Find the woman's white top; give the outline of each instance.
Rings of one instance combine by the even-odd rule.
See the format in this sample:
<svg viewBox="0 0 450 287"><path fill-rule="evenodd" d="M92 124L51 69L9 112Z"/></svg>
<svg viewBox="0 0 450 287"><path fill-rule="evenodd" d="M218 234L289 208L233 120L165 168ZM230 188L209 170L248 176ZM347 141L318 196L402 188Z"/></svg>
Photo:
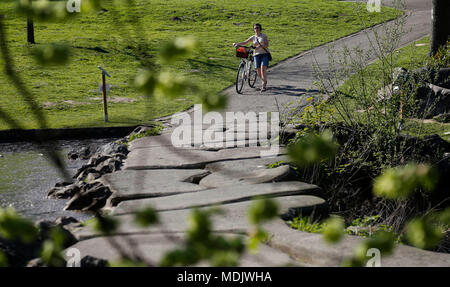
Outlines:
<svg viewBox="0 0 450 287"><path fill-rule="evenodd" d="M266 35L262 33L258 36L254 35L249 38L253 43L253 45L260 44L265 45L263 46L268 46L268 39ZM270 52L268 48L257 47L254 51L254 55L256 55L268 53Z"/></svg>

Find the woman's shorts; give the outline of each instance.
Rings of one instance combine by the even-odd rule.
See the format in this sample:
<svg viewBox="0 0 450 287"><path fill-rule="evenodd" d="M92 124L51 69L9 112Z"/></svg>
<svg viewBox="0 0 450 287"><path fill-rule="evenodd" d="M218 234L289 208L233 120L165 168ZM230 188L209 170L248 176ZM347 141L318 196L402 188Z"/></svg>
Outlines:
<svg viewBox="0 0 450 287"><path fill-rule="evenodd" d="M263 65L267 67L269 66L269 58L267 53L263 54L255 55L254 57L255 67L258 68L259 68Z"/></svg>

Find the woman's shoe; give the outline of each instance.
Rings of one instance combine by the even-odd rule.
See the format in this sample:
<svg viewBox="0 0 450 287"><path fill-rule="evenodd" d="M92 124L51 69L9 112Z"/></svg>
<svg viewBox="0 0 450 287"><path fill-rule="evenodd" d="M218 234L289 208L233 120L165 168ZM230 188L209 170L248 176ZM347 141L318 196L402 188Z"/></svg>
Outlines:
<svg viewBox="0 0 450 287"><path fill-rule="evenodd" d="M260 91L261 93L266 91L267 90L266 87L262 87Z"/></svg>

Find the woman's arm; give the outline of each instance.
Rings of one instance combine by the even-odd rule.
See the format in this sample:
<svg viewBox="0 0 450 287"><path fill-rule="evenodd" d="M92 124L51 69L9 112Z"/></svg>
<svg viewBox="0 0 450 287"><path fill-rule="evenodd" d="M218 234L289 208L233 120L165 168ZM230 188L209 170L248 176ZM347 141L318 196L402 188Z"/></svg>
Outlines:
<svg viewBox="0 0 450 287"><path fill-rule="evenodd" d="M246 40L247 41L237 43L233 43L233 46L244 46L250 43L251 41L252 43L253 36L251 36L251 37Z"/></svg>

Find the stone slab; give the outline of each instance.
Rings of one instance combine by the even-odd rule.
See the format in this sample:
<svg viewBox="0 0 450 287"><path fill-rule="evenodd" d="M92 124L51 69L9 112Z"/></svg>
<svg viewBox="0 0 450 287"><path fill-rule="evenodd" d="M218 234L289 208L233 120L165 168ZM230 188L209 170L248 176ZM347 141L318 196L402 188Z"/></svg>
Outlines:
<svg viewBox="0 0 450 287"><path fill-rule="evenodd" d="M119 215L113 216L120 222L120 226L116 233L121 234L148 233L157 234L163 232L183 232L187 230L188 225L187 220L193 209L185 209L181 210L164 211L158 212L159 220L159 224L144 228L136 225L134 222L134 214L129 214ZM212 224L213 231L240 233L246 232L249 228L248 213L249 207L254 203L251 201L245 201L218 206L222 212L211 216ZM278 213L281 218L288 220L298 216L300 213L305 215L313 213L318 214L327 214L327 205L325 200L315 196L305 195L296 195L292 196L286 196L274 198L278 205L279 209ZM92 231L88 226L71 230L78 240L82 240L97 236L96 233ZM211 207L204 207L199 210L207 210Z"/></svg>
<svg viewBox="0 0 450 287"><path fill-rule="evenodd" d="M117 249L111 245L111 239L128 254L136 253L144 260L153 266L158 266L165 253L179 247L183 239L183 235L179 234L172 234L168 235L160 234L145 235L135 234L133 235L128 235L105 237L99 237L81 241L69 248L77 248L80 252L82 257L89 255L98 258L110 261L118 261L121 257ZM245 253L241 259L239 266L244 267L282 266L298 266L299 264L293 260L286 254L278 250L272 248L262 243L257 254ZM228 238L239 236L234 234L221 234ZM197 266L208 266L208 262L200 262ZM132 242L132 248L130 245Z"/></svg>
<svg viewBox="0 0 450 287"><path fill-rule="evenodd" d="M109 186L113 193L108 201L108 206L114 206L119 202L125 200L163 196L181 193L198 191L206 188L192 182L199 178L196 182L210 172L199 169L175 169L173 170L123 170L102 176L99 180L105 185Z"/></svg>
<svg viewBox="0 0 450 287"><path fill-rule="evenodd" d="M264 169L270 164L282 161L287 163L289 160L287 156L283 155L279 156L248 159L242 160L222 161L209 164L205 165L205 169L211 172L220 172L229 171L244 172L249 170Z"/></svg>
<svg viewBox="0 0 450 287"><path fill-rule="evenodd" d="M340 266L341 262L352 255L355 247L362 243L366 239L356 236L345 236L338 244L332 245L325 243L321 234L303 232L296 230L290 228L280 220L276 220L264 225L264 229L271 234L268 244L272 247L283 251L287 253L293 258L308 265L317 266ZM404 245L397 245L392 255L381 257L381 266L384 267L450 267L450 254L439 253L424 250Z"/></svg>
<svg viewBox="0 0 450 287"><path fill-rule="evenodd" d="M186 194L180 194L169 196L136 200L131 200L122 202L114 209L113 214L119 214L132 213L146 206L151 206L159 211L169 210L186 209L198 207L211 206L242 201L248 201L256 197L276 197L292 195L311 195L320 196L320 188L314 185L296 181L289 182L269 183L246 185L229 186L215 189L204 190Z"/></svg>
<svg viewBox="0 0 450 287"><path fill-rule="evenodd" d="M129 153L125 163L125 169L162 169L185 168L203 168L206 164L220 161L231 160L257 158L264 156L264 152L269 152L269 148L265 147L231 148L217 151L195 150L182 149L171 146L161 146L157 147L147 147L133 150ZM279 148L278 150L274 150L273 156L286 153L285 149Z"/></svg>
<svg viewBox="0 0 450 287"><path fill-rule="evenodd" d="M199 142L194 140L194 135L191 133L191 139L185 143L175 145L178 147L184 148L199 147L202 145L210 145L214 144L218 145L223 142L222 146L227 148L234 147L248 146L252 145L254 146L267 144L271 138L267 135L260 135L257 133L228 132L218 132L217 132L217 134L208 135L208 136L201 137ZM174 146L174 143L172 142L171 133L167 133L161 135L144 137L136 139L130 142L129 150L132 151L137 149L157 147L168 146Z"/></svg>
<svg viewBox="0 0 450 287"><path fill-rule="evenodd" d="M290 166L285 165L270 169L264 168L259 168L261 169L243 171L241 170L225 170L218 172L213 173L205 177L198 183L202 186L210 188L214 188L232 185L245 184L252 184L273 182L277 182L282 181L288 179L294 179L294 175L295 173Z"/></svg>

